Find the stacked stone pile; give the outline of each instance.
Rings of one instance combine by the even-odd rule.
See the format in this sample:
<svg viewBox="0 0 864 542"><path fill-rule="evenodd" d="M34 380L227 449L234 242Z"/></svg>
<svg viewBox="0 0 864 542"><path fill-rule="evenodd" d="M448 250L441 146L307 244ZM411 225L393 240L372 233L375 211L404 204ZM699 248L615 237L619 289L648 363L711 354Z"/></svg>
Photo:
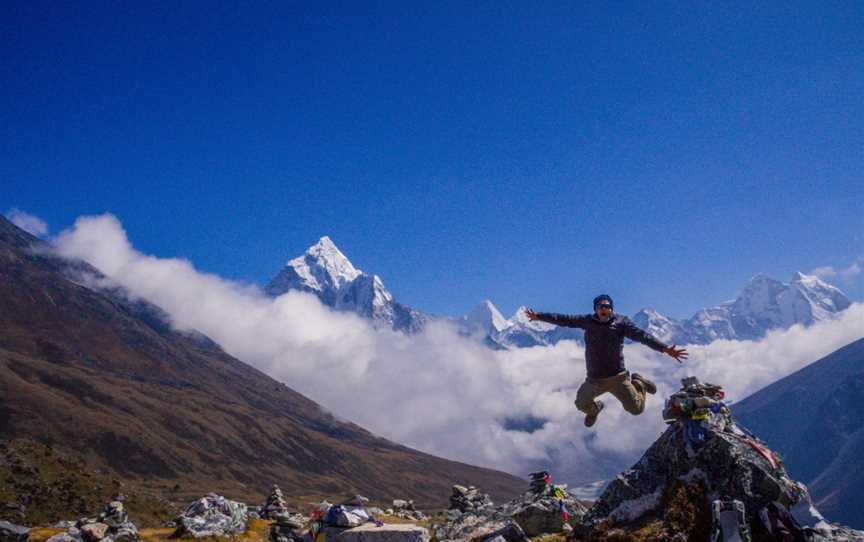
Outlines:
<svg viewBox="0 0 864 542"><path fill-rule="evenodd" d="M422 511L416 510L413 500L394 499L392 503L392 508L386 509L385 514L403 519L420 521L426 518Z"/></svg>
<svg viewBox="0 0 864 542"><path fill-rule="evenodd" d="M546 491L547 487L551 482L551 476L549 472L545 471L539 471L537 472L530 473L530 491L537 493L541 493Z"/></svg>
<svg viewBox="0 0 864 542"><path fill-rule="evenodd" d="M534 477L532 472L532 481L528 491L518 498L503 505L495 507L490 500L487 505L462 510L454 506L448 511L446 521L432 525L434 537L439 542L451 541L458 542L473 540L483 542L491 542L491 539L501 536L509 542L515 542L522 537L531 537L546 533L558 533L570 530L569 522L579 521L587 510L575 497L566 491L566 486L556 486L551 484L551 476L544 471L542 487L534 481ZM454 497L463 495L464 486L454 486ZM462 498L454 503L451 497L451 504L463 504Z"/></svg>
<svg viewBox="0 0 864 542"><path fill-rule="evenodd" d="M262 519L275 520L278 516L287 515L289 512L282 492L278 485L274 484L264 504L257 512L258 516Z"/></svg>
<svg viewBox="0 0 864 542"><path fill-rule="evenodd" d="M693 537L718 529L715 509L741 507L743 511L740 521L733 521L740 532L736 536L762 539L773 521L782 516L795 532L796 540L817 541L842 540L864 540L864 533L850 530L827 522L814 507L806 487L790 478L779 456L769 449L767 444L736 423L723 401L724 393L720 386L702 383L693 377L682 380L682 388L668 399L663 414L670 426L632 468L624 472L611 482L577 527L574 540L587 540L613 528L625 531L652 523L659 530L667 529L665 536ZM678 510L696 510L695 519L688 525L675 525L675 507L668 504L673 501L679 503Z"/></svg>
<svg viewBox="0 0 864 542"><path fill-rule="evenodd" d="M472 486L467 487L460 485L454 485L452 494L450 498L450 510L457 510L462 513L474 513L489 509L491 509L494 505L488 494L481 494L476 487Z"/></svg>
<svg viewBox="0 0 864 542"><path fill-rule="evenodd" d="M571 531L570 522L579 522L588 510L576 497L568 492L566 484L556 485L552 484L551 475L545 471L541 473L533 473L531 484L528 491L520 498L510 502L507 509L509 514L520 526L529 537L562 532ZM534 474L542 474L540 478L543 482L542 487L535 479Z"/></svg>
<svg viewBox="0 0 864 542"><path fill-rule="evenodd" d="M61 524L67 527L67 531L50 537L47 542L136 542L140 539L137 527L129 520L127 511L123 503L124 499L123 495L118 495L94 518L82 518L70 526L68 521Z"/></svg>
<svg viewBox="0 0 864 542"><path fill-rule="evenodd" d="M191 536L197 538L212 536L226 536L244 533L248 518L247 508L245 504L230 500L215 493L211 493L190 504L187 508L176 520L177 526L174 536Z"/></svg>

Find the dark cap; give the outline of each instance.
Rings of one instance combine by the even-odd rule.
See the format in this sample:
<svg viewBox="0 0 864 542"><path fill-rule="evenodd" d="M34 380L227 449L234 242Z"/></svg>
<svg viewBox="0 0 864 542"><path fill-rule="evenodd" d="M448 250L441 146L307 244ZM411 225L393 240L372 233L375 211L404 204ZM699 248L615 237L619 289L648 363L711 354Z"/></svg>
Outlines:
<svg viewBox="0 0 864 542"><path fill-rule="evenodd" d="M598 304L602 301L607 301L612 307L614 310L614 304L612 299L609 295L605 294L601 294L594 298L593 303L593 307L596 308Z"/></svg>

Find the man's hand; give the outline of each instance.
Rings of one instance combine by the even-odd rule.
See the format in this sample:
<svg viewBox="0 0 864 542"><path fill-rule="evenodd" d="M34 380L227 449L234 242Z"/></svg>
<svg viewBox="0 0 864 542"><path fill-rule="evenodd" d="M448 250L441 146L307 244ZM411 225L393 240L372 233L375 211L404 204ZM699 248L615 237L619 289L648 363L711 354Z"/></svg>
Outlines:
<svg viewBox="0 0 864 542"><path fill-rule="evenodd" d="M533 310L529 308L524 309L525 314L530 321L534 321L539 319L539 315Z"/></svg>
<svg viewBox="0 0 864 542"><path fill-rule="evenodd" d="M685 349L676 349L675 346L677 345L673 345L665 349L663 352L672 357L677 361L681 363L689 357L689 355Z"/></svg>

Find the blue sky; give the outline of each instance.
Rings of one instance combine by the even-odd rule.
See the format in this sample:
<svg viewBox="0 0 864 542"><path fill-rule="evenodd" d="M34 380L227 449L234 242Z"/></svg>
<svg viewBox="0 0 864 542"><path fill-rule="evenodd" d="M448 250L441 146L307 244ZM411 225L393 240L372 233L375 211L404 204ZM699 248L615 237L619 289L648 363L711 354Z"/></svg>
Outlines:
<svg viewBox="0 0 864 542"><path fill-rule="evenodd" d="M848 266L864 255L864 7L856 2L721 6L712 3L610 3L594 6L547 3L306 3L196 4L132 7L90 2L85 6L13 1L0 12L0 184L0 213L16 207L45 219L54 234L81 215L111 212L122 221L137 249L154 255L186 257L202 270L263 285L284 263L326 233L358 267L378 274L401 302L438 314L464 313L483 298L491 298L507 315L521 304L570 313L587 310L595 293L609 291L625 313L649 305L678 318L733 296L748 278L760 271L787 281L794 270ZM842 285L856 299L864 298L860 275Z"/></svg>

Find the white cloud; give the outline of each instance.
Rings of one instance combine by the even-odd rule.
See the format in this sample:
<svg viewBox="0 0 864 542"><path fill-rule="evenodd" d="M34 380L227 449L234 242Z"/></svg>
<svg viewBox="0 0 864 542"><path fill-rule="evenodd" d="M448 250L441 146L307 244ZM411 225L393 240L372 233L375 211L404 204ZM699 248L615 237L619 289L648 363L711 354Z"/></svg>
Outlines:
<svg viewBox="0 0 864 542"><path fill-rule="evenodd" d="M49 230L47 223L38 217L20 210L16 208L12 208L4 214L13 224L37 237L43 237L47 235Z"/></svg>
<svg viewBox="0 0 864 542"><path fill-rule="evenodd" d="M860 275L862 271L862 266L864 266L864 257L859 257L848 266L844 268L836 269L834 267L830 266L819 267L813 270L811 273L823 279L831 279L838 278L844 281L849 281Z"/></svg>
<svg viewBox="0 0 864 542"><path fill-rule="evenodd" d="M864 305L856 304L835 320L773 332L760 341L718 341L710 345L690 347L692 359L683 366L640 345L625 346L628 367L658 382L659 393L650 397L645 413L637 419L624 412L611 396L594 430L585 429L572 401L585 374L583 349L570 341L553 346L497 352L460 336L445 323L433 323L421 334L410 336L373 329L367 321L353 315L331 311L310 294L290 292L276 299L267 298L258 289L197 271L189 261L143 255L132 247L119 221L111 215L79 218L72 229L62 232L55 241L61 254L86 260L135 296L147 299L165 309L178 329L197 329L219 342L226 351L312 398L333 412L390 439L441 456L500 469L523 475L537 467L551 468L558 481L587 482L610 475L634 460L665 429L660 414L664 396L677 389L680 378L693 374L726 387L729 397L736 400L862 336ZM504 420L530 417L548 420L545 426L532 434L504 430Z"/></svg>

